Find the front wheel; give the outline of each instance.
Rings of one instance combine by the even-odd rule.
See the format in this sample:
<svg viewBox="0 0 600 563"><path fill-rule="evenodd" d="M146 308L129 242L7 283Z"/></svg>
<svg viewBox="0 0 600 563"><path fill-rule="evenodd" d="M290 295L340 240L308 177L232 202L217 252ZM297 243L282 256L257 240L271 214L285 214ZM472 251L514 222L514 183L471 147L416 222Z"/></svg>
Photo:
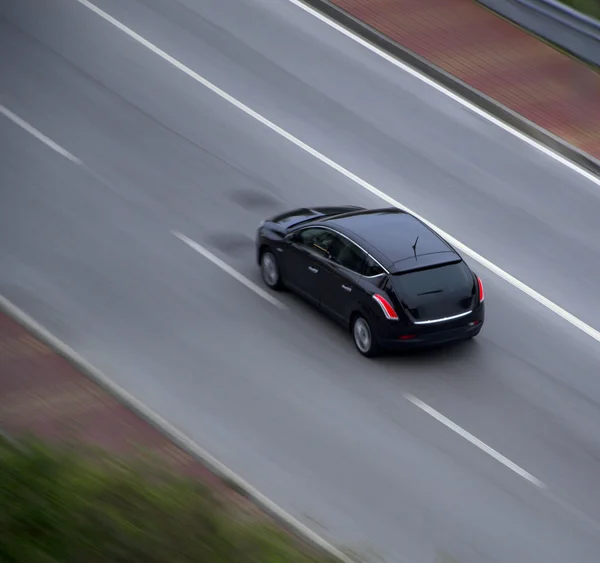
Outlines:
<svg viewBox="0 0 600 563"><path fill-rule="evenodd" d="M281 276L278 262L273 253L269 250L265 250L261 256L261 272L264 283L271 289L276 291L282 289L283 285L281 280Z"/></svg>
<svg viewBox="0 0 600 563"><path fill-rule="evenodd" d="M380 351L379 345L373 333L370 325L366 319L362 316L358 315L354 320L352 327L352 333L354 342L356 347L361 354L366 357L373 357L379 355Z"/></svg>

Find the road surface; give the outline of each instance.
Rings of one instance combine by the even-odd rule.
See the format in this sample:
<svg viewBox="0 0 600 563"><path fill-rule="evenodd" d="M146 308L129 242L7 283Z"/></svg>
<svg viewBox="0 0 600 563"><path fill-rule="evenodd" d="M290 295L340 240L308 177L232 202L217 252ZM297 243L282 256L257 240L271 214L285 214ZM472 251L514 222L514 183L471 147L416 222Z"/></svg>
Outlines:
<svg viewBox="0 0 600 563"><path fill-rule="evenodd" d="M440 563L450 554L460 563L597 563L600 550L600 344L472 260L486 287L487 322L477 341L432 352L370 361L357 355L349 336L290 295L274 295L283 309L257 294L249 281L261 285L253 254L253 238L260 219L293 206L345 203L373 207L387 204L315 156L316 150L414 210L583 321L599 330L600 238L600 187L399 69L285 0L97 0L96 5L116 19L111 23L77 0L5 0L1 6L0 33L0 292L292 514L331 541L362 550L368 547L391 562ZM245 285L172 234L180 231L244 276ZM258 113L254 118L202 83L208 81ZM129 27L150 43L133 40L115 22ZM307 151L288 141L291 134L311 147ZM286 132L268 129L267 118ZM167 62L155 47L177 60Z"/></svg>

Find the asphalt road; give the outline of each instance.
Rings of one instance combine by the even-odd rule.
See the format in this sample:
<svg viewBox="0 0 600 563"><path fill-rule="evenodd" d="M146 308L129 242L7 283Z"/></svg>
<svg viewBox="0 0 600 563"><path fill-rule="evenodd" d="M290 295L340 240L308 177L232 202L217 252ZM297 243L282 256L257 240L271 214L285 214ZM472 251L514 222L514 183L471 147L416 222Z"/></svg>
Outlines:
<svg viewBox="0 0 600 563"><path fill-rule="evenodd" d="M277 295L286 308L278 309L171 235L173 230L186 234L256 283L260 283L253 252L253 235L261 218L296 205L340 203L380 206L379 199L239 110L74 0L3 0L0 23L0 103L82 161L70 161L10 119L0 115L0 291L113 378L295 516L335 543L374 550L388 561L439 563L449 554L460 563L597 563L600 550L600 381L599 344L504 281L472 263L486 285L487 323L476 342L427 353L369 361L357 355L348 336L290 295ZM600 235L598 187L384 61L287 2L226 0L101 0L96 4L205 78L321 152L414 209L550 299L599 329ZM406 400L405 394L414 395L544 483L539 487Z"/></svg>

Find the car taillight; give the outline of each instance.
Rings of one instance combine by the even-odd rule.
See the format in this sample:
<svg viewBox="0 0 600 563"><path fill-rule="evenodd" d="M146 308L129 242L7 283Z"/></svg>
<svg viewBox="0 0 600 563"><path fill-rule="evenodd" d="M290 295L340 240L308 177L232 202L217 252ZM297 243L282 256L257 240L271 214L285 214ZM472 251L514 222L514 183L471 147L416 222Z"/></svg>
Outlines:
<svg viewBox="0 0 600 563"><path fill-rule="evenodd" d="M480 278L478 276L477 278L478 282L479 294L479 298L480 302L483 302L484 300L484 291L482 282Z"/></svg>
<svg viewBox="0 0 600 563"><path fill-rule="evenodd" d="M373 299L378 303L387 319L396 321L400 319L391 304L382 296L378 294L374 294Z"/></svg>

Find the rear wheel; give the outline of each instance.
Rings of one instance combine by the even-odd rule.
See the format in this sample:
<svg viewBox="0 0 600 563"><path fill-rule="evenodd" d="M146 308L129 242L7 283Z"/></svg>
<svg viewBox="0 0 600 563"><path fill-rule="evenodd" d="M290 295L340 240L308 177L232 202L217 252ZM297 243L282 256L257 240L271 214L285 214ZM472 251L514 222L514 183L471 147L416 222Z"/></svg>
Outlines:
<svg viewBox="0 0 600 563"><path fill-rule="evenodd" d="M374 357L380 353L380 348L369 323L362 315L358 315L353 319L352 330L353 339L356 347L361 354L366 357Z"/></svg>
<svg viewBox="0 0 600 563"><path fill-rule="evenodd" d="M281 280L281 276L278 261L272 252L267 249L262 252L261 257L261 272L264 283L271 289L276 291L282 289L283 285Z"/></svg>

